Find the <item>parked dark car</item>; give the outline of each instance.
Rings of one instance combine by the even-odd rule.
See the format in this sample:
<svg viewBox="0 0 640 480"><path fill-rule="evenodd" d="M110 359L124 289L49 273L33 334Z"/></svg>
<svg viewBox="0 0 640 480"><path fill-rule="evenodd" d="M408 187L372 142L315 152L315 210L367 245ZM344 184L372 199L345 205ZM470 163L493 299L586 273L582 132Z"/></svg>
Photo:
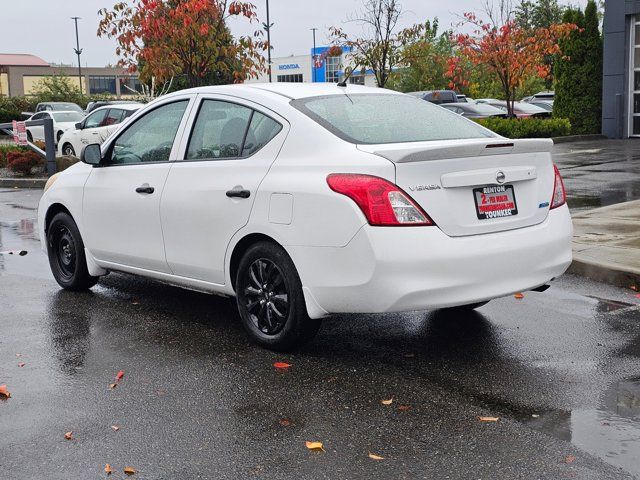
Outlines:
<svg viewBox="0 0 640 480"><path fill-rule="evenodd" d="M513 109L514 115L518 118L528 118L532 117L537 118L547 118L551 117L551 112L531 104L523 102L514 102ZM506 114L507 112L507 105L506 101L494 99L481 99L476 102L482 104L487 104L500 109Z"/></svg>
<svg viewBox="0 0 640 480"><path fill-rule="evenodd" d="M506 115L504 111L500 109L487 104L482 104L462 102L454 103L441 104L440 106L459 114L467 118L480 118L497 117L506 118Z"/></svg>
<svg viewBox="0 0 640 480"><path fill-rule="evenodd" d="M106 105L127 104L129 105L134 104L143 105L139 102L128 100L109 100L105 101L97 101L89 102L85 111L86 115L98 108Z"/></svg>
<svg viewBox="0 0 640 480"><path fill-rule="evenodd" d="M432 91L409 92L408 95L409 95L428 101L435 104L454 103L458 103L458 97L456 92L451 90L436 90Z"/></svg>

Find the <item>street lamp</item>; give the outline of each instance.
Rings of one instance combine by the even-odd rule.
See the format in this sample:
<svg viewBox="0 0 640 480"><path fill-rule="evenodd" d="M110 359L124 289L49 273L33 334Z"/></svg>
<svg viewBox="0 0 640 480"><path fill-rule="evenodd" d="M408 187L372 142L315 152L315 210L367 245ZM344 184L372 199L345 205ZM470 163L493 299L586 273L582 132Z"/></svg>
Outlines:
<svg viewBox="0 0 640 480"><path fill-rule="evenodd" d="M316 31L319 30L315 27L311 28L311 29L313 33L313 52L312 56L313 74L313 83L317 82L316 81Z"/></svg>
<svg viewBox="0 0 640 480"><path fill-rule="evenodd" d="M76 47L74 50L78 58L78 72L80 92L81 94L83 93L82 82L82 73L80 55L81 57L82 50L79 45L78 23L79 17L70 17L75 23L76 43Z"/></svg>
<svg viewBox="0 0 640 480"><path fill-rule="evenodd" d="M270 34L270 30L273 25L270 21L269 12L269 0L266 0L266 23L263 23L263 27L267 33L268 55L268 71L269 83L273 82L272 81L271 60L271 47Z"/></svg>

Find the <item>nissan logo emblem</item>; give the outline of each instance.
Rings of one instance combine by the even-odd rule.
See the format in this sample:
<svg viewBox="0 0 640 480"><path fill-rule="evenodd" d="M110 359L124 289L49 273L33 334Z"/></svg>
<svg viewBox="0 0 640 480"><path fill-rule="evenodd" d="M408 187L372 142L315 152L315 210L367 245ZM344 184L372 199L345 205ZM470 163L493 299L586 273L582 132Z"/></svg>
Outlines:
<svg viewBox="0 0 640 480"><path fill-rule="evenodd" d="M501 171L500 171L496 173L496 181L500 184L504 183L506 178L505 173Z"/></svg>

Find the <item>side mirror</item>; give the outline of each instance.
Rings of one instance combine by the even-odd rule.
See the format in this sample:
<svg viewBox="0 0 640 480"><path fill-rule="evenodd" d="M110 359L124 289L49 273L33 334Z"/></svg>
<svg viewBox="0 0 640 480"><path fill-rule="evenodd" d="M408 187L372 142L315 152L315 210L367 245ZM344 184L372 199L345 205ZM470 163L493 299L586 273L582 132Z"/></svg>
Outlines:
<svg viewBox="0 0 640 480"><path fill-rule="evenodd" d="M83 129L83 122L79 122L75 124L75 129L79 130Z"/></svg>
<svg viewBox="0 0 640 480"><path fill-rule="evenodd" d="M81 154L80 158L82 162L91 165L96 166L100 164L101 160L101 149L99 144L89 144L83 148Z"/></svg>

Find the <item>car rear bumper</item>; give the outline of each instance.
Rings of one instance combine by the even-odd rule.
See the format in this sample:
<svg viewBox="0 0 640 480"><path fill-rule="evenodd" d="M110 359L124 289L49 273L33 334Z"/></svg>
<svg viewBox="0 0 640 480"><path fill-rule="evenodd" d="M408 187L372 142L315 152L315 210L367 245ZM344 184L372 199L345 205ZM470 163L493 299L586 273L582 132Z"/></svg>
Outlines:
<svg viewBox="0 0 640 480"><path fill-rule="evenodd" d="M537 287L564 273L572 261L572 225L567 205L550 212L546 220L538 225L504 232L462 237L449 237L436 227L378 227L364 226L344 248L287 246L288 250L298 270L305 289L310 316L320 316L324 313L376 313L406 311L462 305L488 300Z"/></svg>

